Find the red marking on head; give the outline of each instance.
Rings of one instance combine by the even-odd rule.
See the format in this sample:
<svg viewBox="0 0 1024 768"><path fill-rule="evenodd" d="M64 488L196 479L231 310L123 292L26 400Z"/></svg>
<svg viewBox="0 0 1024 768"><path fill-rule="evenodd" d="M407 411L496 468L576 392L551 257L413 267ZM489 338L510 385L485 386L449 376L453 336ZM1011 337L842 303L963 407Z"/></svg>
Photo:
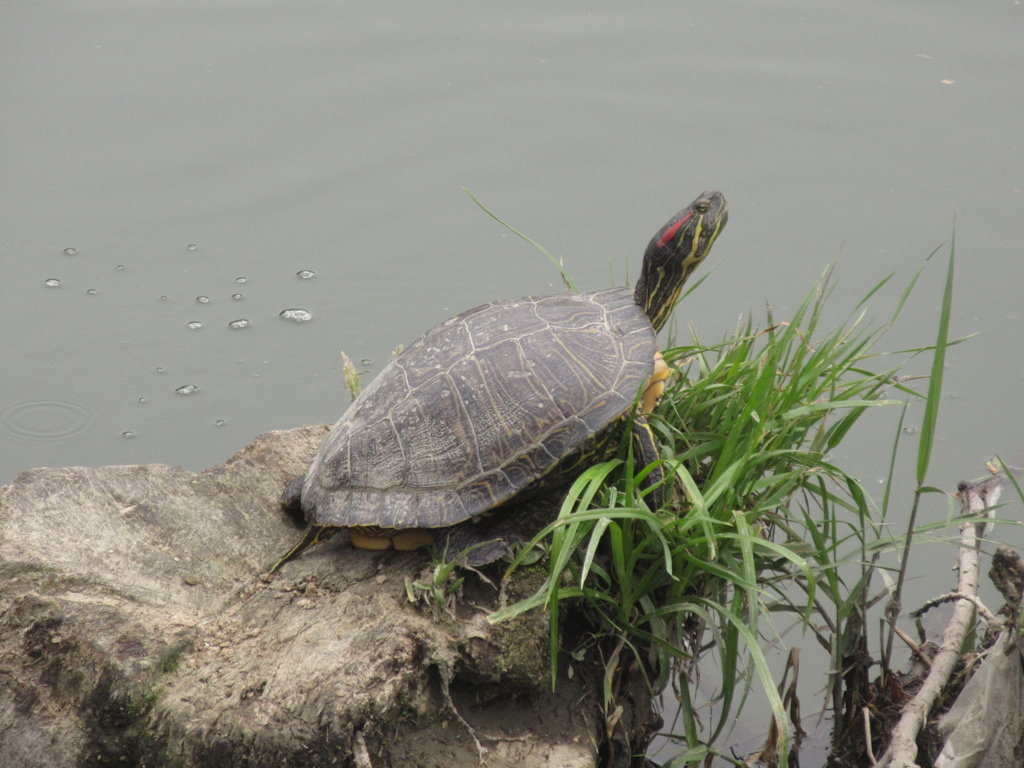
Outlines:
<svg viewBox="0 0 1024 768"><path fill-rule="evenodd" d="M664 247L674 238L680 228L694 215L692 211L668 228L662 236L658 239L657 244L659 248Z"/></svg>

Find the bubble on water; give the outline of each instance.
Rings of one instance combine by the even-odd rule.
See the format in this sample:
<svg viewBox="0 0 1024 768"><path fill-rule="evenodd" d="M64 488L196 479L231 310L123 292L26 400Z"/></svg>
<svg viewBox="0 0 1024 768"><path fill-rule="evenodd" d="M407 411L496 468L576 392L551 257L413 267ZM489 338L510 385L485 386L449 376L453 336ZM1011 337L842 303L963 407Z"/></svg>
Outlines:
<svg viewBox="0 0 1024 768"><path fill-rule="evenodd" d="M48 287L55 288L61 286L61 281L55 278L51 278L44 281L44 284Z"/></svg>
<svg viewBox="0 0 1024 768"><path fill-rule="evenodd" d="M236 293L231 296L232 300L240 301L244 299L244 295L240 293Z"/></svg>
<svg viewBox="0 0 1024 768"><path fill-rule="evenodd" d="M228 324L230 328L235 329L241 329L249 327L251 324L249 320L243 318L241 319L233 320Z"/></svg>
<svg viewBox="0 0 1024 768"><path fill-rule="evenodd" d="M247 282L247 278L243 277L237 277L236 279L235 277L235 282L240 284L245 283Z"/></svg>
<svg viewBox="0 0 1024 768"><path fill-rule="evenodd" d="M86 290L87 295L95 295L97 294L97 290L93 288L91 288Z"/></svg>
<svg viewBox="0 0 1024 768"><path fill-rule="evenodd" d="M155 370L156 372L161 374L165 373L165 369L162 367L157 367Z"/></svg>
<svg viewBox="0 0 1024 768"><path fill-rule="evenodd" d="M123 271L126 269L126 265L120 264L115 267L116 270Z"/></svg>
<svg viewBox="0 0 1024 768"><path fill-rule="evenodd" d="M140 397L138 401L139 404L145 404L148 402L146 398L144 397Z"/></svg>
<svg viewBox="0 0 1024 768"><path fill-rule="evenodd" d="M917 432L917 428L913 426L907 426L903 428L903 430L906 434L913 434Z"/></svg>
<svg viewBox="0 0 1024 768"><path fill-rule="evenodd" d="M64 255L74 255L77 253L77 249L73 247L68 247L63 250Z"/></svg>
<svg viewBox="0 0 1024 768"><path fill-rule="evenodd" d="M195 244L189 243L186 247L188 251L194 251L199 247Z"/></svg>
<svg viewBox="0 0 1024 768"><path fill-rule="evenodd" d="M219 419L215 421L215 426L224 426L226 422L222 419Z"/></svg>
<svg viewBox="0 0 1024 768"><path fill-rule="evenodd" d="M192 330L197 330L202 327L202 323L197 321L192 321L187 323L187 327Z"/></svg>
<svg viewBox="0 0 1024 768"><path fill-rule="evenodd" d="M122 437L127 439L134 438L135 434L131 431L126 431L122 433Z"/></svg>
<svg viewBox="0 0 1024 768"><path fill-rule="evenodd" d="M161 301L167 301L168 299L169 298L165 295L163 295L159 297Z"/></svg>
<svg viewBox="0 0 1024 768"><path fill-rule="evenodd" d="M281 318L300 323L310 321L313 317L311 313L304 309L298 308L290 308L282 311L278 314Z"/></svg>
<svg viewBox="0 0 1024 768"><path fill-rule="evenodd" d="M315 272L311 270L304 270L297 271L296 276L303 280L310 279L316 276Z"/></svg>
<svg viewBox="0 0 1024 768"><path fill-rule="evenodd" d="M199 295L201 296L197 296L195 300L197 303L206 304L210 302L210 297L203 295Z"/></svg>
<svg viewBox="0 0 1024 768"><path fill-rule="evenodd" d="M178 387L175 390L176 393L182 395L189 395L193 394L199 390L198 386L190 384Z"/></svg>
<svg viewBox="0 0 1024 768"><path fill-rule="evenodd" d="M364 358L360 360L360 364L366 366L372 365L373 363L372 359L368 358Z"/></svg>

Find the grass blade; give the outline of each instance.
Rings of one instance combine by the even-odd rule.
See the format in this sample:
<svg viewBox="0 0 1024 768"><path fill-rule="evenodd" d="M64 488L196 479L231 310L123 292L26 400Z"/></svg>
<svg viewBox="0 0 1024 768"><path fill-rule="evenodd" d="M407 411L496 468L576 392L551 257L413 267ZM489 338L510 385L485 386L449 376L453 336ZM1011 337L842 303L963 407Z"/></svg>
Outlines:
<svg viewBox="0 0 1024 768"><path fill-rule="evenodd" d="M935 431L940 403L952 302L955 250L955 230L950 245L950 254L933 360L919 446L917 468L917 486L923 485L930 462L930 458L935 436Z"/></svg>
<svg viewBox="0 0 1024 768"><path fill-rule="evenodd" d="M532 245L549 258L552 263L559 270L564 284L570 293L577 293L578 290L574 282L569 274L564 268L560 260L555 257L546 249L533 239L509 225L485 207L467 188L463 187L463 189L478 206L486 213L511 232Z"/></svg>

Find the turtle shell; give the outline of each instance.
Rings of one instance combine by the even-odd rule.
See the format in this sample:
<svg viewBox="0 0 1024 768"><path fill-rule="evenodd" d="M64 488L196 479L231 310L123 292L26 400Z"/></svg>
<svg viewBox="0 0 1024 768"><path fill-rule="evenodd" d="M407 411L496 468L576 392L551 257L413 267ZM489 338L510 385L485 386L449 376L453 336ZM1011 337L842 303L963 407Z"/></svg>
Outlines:
<svg viewBox="0 0 1024 768"><path fill-rule="evenodd" d="M567 466L577 466L603 445L606 429L629 409L652 372L657 343L655 330L634 299L632 289L618 288L597 292L499 301L467 311L430 330L384 368L333 427L309 466L301 495L307 521L319 526L371 526L390 529L451 526L487 511L526 491L533 491L555 480Z"/></svg>

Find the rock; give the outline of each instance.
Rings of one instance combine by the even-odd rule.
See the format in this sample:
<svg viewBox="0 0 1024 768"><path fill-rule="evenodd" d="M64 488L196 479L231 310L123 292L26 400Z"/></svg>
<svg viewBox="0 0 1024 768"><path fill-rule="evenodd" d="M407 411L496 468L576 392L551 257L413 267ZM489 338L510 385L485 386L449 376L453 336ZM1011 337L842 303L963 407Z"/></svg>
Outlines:
<svg viewBox="0 0 1024 768"><path fill-rule="evenodd" d="M485 755L488 766L595 766L600 735L599 665L576 664L572 680L563 674L551 693L546 615L537 610L507 624L490 625L483 617L499 602L497 590L469 573L458 618L408 602L406 583L430 563L425 553L357 552L340 535L289 563L273 578L260 578L302 532L279 508L276 500L287 481L302 471L327 429L319 426L262 434L229 460L198 474L165 465L30 470L0 490L0 765L29 767L119 765L172 766L476 766ZM503 599L517 599L529 586L511 582Z"/></svg>

